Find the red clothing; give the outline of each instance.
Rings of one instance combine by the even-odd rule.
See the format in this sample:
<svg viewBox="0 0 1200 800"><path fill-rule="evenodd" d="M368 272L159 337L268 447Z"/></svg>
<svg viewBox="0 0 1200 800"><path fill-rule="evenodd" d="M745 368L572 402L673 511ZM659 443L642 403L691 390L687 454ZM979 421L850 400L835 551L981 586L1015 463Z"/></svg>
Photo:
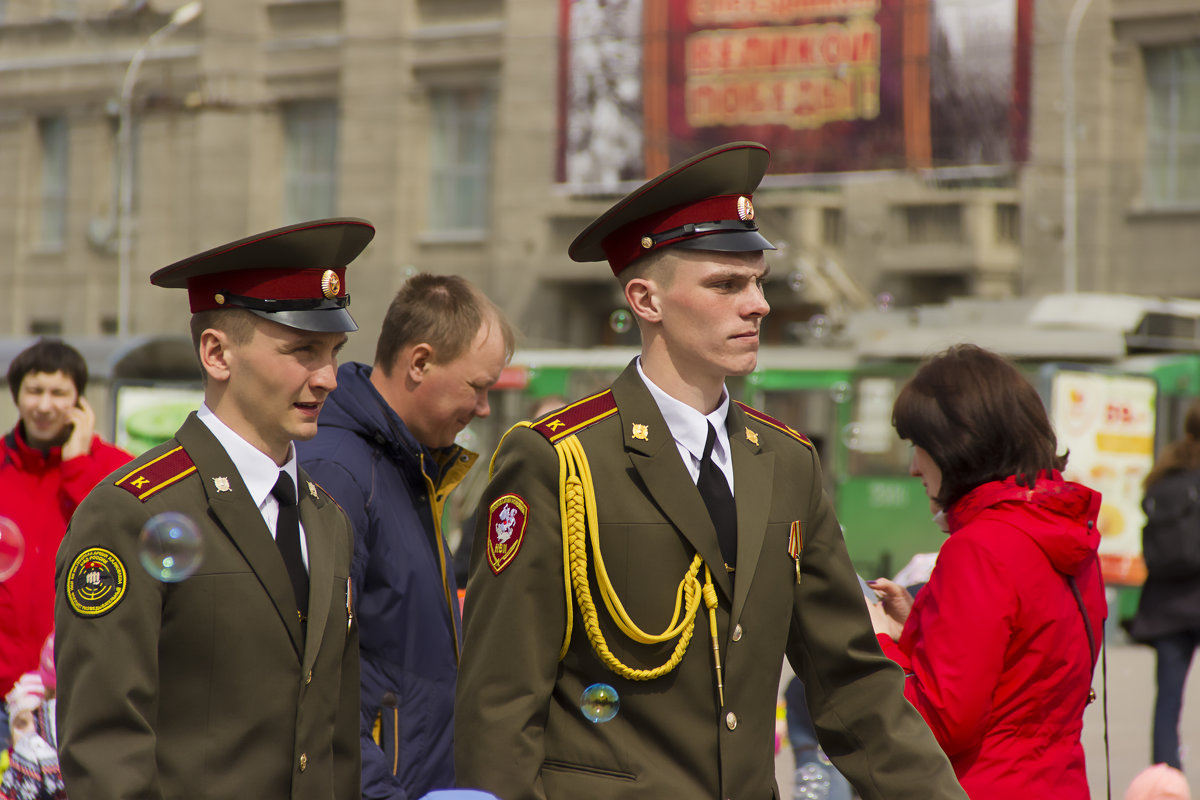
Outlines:
<svg viewBox="0 0 1200 800"><path fill-rule="evenodd" d="M880 634L881 646L907 673L905 695L924 716L949 758L962 785L971 798L1052 797L1058 800L1089 798L1080 734L1094 666L1083 618L1065 576L1074 574L1099 648L1107 610L1096 552L1100 538L1095 526L1101 495L1055 475L1038 480L1035 489L1018 486L1014 479L983 484L954 504L948 515L951 533L941 550L929 581L919 592L898 643Z"/></svg>
<svg viewBox="0 0 1200 800"><path fill-rule="evenodd" d="M52 630L55 587L55 557L71 516L86 494L105 476L130 460L133 456L93 436L89 453L62 462L61 448L55 447L45 454L28 446L19 425L0 441L0 515L15 523L25 541L24 558L16 573L0 584L0 695L5 694L22 673L37 669L42 644Z"/></svg>

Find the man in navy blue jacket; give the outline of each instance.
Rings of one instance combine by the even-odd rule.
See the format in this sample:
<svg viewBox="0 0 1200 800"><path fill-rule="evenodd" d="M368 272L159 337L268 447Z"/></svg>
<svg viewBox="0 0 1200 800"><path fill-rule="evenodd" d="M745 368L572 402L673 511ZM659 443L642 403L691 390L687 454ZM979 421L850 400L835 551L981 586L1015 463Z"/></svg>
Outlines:
<svg viewBox="0 0 1200 800"><path fill-rule="evenodd" d="M499 309L474 286L460 277L421 274L406 281L389 308L381 330L373 366L352 362L340 366L337 389L326 401L315 438L297 447L302 465L345 510L353 526L356 540L351 575L361 648L362 797L415 800L431 790L453 787L453 708L461 638L461 621L451 557L440 528L446 498L478 457L454 443L456 435L474 418L489 415L488 392L513 354L514 333Z"/></svg>

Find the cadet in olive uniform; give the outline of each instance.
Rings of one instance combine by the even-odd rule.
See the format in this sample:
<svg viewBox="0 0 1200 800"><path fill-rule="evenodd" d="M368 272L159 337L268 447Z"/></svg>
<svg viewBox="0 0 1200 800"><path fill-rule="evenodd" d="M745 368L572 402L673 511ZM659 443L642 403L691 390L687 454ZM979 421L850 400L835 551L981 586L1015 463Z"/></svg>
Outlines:
<svg viewBox="0 0 1200 800"><path fill-rule="evenodd" d="M879 650L811 444L791 427L730 399L723 380L754 370L761 321L769 309L760 286L767 270L761 251L774 248L756 229L752 198L770 157L761 144L735 143L702 154L658 176L616 204L574 240L569 253L575 261L607 260L620 279L642 333L642 353L607 390L509 431L494 456L492 480L481 502L466 598L463 651L456 704L456 771L460 785L486 789L507 800L531 798L778 798L773 755L776 696L784 656L803 680L821 745L864 798L965 798L947 761L924 722L903 697L903 674ZM598 682L614 687L620 706L609 721L595 722L580 709L584 692Z"/></svg>
<svg viewBox="0 0 1200 800"><path fill-rule="evenodd" d="M205 381L205 403L170 440L104 479L78 508L58 554L55 621L61 768L71 800L148 797L346 800L359 797L360 752L358 742L359 665L349 577L353 535L343 511L297 465L292 440L313 437L321 404L336 385L336 356L355 324L346 310L345 267L369 242L375 230L363 220L333 219L294 225L227 244L161 269L151 277L155 285L188 288L193 332ZM182 581L157 580L139 560L139 532L149 519L171 511L193 520L202 535L202 561L196 572ZM169 579L184 565L159 558L154 567Z"/></svg>

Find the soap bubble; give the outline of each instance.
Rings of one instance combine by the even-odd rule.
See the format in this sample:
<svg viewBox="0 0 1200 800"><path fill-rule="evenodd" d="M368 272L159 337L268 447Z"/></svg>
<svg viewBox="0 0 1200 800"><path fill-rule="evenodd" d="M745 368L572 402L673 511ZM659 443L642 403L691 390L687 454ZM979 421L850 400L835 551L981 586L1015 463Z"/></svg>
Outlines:
<svg viewBox="0 0 1200 800"><path fill-rule="evenodd" d="M203 556L203 544L201 534L197 526L189 517L177 512L164 512L153 517L143 525L139 539L139 558L146 571L157 580L170 583L182 581L194 574L201 564Z"/></svg>
<svg viewBox="0 0 1200 800"><path fill-rule="evenodd" d="M594 723L602 723L612 720L618 713L620 702L616 689L610 685L603 683L596 683L586 688L580 697L580 708L584 716Z"/></svg>
<svg viewBox="0 0 1200 800"><path fill-rule="evenodd" d="M862 427L860 423L852 422L843 427L841 434L841 438L843 443L849 450L856 451L862 446Z"/></svg>
<svg viewBox="0 0 1200 800"><path fill-rule="evenodd" d="M829 390L831 400L835 403L841 404L845 402L849 399L852 392L852 387L847 381L838 381L831 385Z"/></svg>
<svg viewBox="0 0 1200 800"><path fill-rule="evenodd" d="M816 314L808 319L808 330L813 339L820 340L825 339L832 331L832 323L829 317L823 314Z"/></svg>
<svg viewBox="0 0 1200 800"><path fill-rule="evenodd" d="M16 523L6 517L0 517L0 582L5 581L17 572L23 561L25 553L25 541Z"/></svg>
<svg viewBox="0 0 1200 800"><path fill-rule="evenodd" d="M609 317L609 326L615 333L622 334L628 332L632 327L633 322L631 313L625 309L617 309L612 312Z"/></svg>

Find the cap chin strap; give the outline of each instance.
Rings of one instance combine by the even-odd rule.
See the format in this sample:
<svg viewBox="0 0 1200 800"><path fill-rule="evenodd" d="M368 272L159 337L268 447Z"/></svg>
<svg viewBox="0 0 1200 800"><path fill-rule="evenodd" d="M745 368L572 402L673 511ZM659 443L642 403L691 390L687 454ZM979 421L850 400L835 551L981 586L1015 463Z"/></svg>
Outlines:
<svg viewBox="0 0 1200 800"><path fill-rule="evenodd" d="M249 310L273 313L292 311L332 310L345 308L351 303L349 294L333 298L271 299L266 299L232 294L225 292L218 292L224 299L223 306L227 307L231 306Z"/></svg>
<svg viewBox="0 0 1200 800"><path fill-rule="evenodd" d="M628 680L647 681L669 674L681 661L693 637L697 613L702 598L708 609L719 701L723 708L723 692L716 615L718 599L709 568L699 553L695 555L677 590L674 613L666 629L661 634L648 634L636 625L625 610L607 574L601 553L594 485L585 452L576 435L572 435L554 443L560 467L559 505L562 524L566 628L559 656L560 661L565 657L572 637L572 609L577 600L587 637L595 653L612 672ZM602 600L620 631L639 644L659 644L678 637L673 653L665 663L653 669L637 669L624 664L609 648L600 626L588 579L588 541L594 554L596 579ZM702 564L706 581L702 586L697 576ZM525 422L513 427L529 427L531 423Z"/></svg>
<svg viewBox="0 0 1200 800"><path fill-rule="evenodd" d="M737 220L724 220L715 222L691 223L656 234L648 234L645 238L650 239L655 247L674 240L716 233L733 232L758 232L758 226L752 222Z"/></svg>

